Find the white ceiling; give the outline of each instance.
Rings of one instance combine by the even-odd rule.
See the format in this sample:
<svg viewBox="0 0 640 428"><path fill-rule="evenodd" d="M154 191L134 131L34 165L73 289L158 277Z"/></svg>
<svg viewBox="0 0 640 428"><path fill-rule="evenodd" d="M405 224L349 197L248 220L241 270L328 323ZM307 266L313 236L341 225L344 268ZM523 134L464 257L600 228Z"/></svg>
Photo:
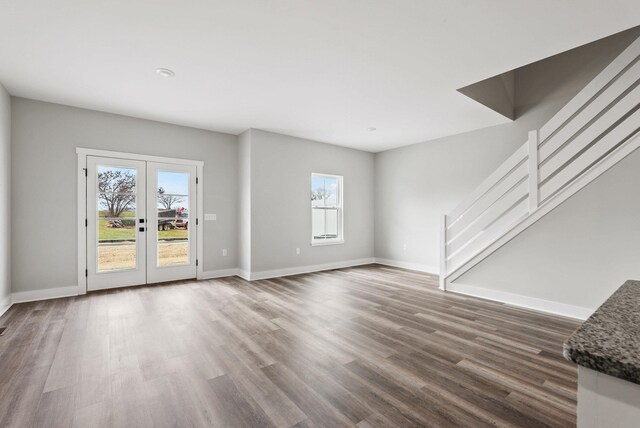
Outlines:
<svg viewBox="0 0 640 428"><path fill-rule="evenodd" d="M0 80L12 95L237 134L251 127L372 151L382 150L502 123L507 119L455 91L460 87L598 39L640 24L640 0L473 0L191 0L1 0L0 5ZM172 68L177 76L163 79L154 72L157 67Z"/></svg>

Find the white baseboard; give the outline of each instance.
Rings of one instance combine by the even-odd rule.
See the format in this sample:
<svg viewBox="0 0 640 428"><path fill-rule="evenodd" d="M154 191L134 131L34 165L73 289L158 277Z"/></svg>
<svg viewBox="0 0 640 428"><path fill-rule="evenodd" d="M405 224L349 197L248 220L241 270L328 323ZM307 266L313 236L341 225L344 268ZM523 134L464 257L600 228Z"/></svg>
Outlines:
<svg viewBox="0 0 640 428"><path fill-rule="evenodd" d="M402 268L437 275L439 275L439 267L409 262L388 259L382 258L376 258L375 261L378 264L394 267Z"/></svg>
<svg viewBox="0 0 640 428"><path fill-rule="evenodd" d="M9 295L0 300L0 316L2 316L12 305L12 300L11 295Z"/></svg>
<svg viewBox="0 0 640 428"><path fill-rule="evenodd" d="M225 277L234 276L238 275L238 268L229 268L227 269L223 269L211 271L204 271L201 276L197 278L199 280L219 278Z"/></svg>
<svg viewBox="0 0 640 428"><path fill-rule="evenodd" d="M435 274L438 274L437 269L429 266L390 260L386 259L366 258L352 260L335 262L320 264L287 268L254 272L250 272L236 268L223 269L203 272L197 280L202 280L234 276L250 281L316 272L357 266L375 263ZM55 288L12 293L11 298L6 298L9 302L4 310L6 311L11 304L73 296L79 295L79 287L76 286ZM0 301L0 316L2 313L2 309L5 305L4 301Z"/></svg>
<svg viewBox="0 0 640 428"><path fill-rule="evenodd" d="M287 276L321 271L351 267L375 263L375 258L363 258L365 259L360 259L313 265L295 267L255 272L248 273L248 278L242 275L238 275L245 279L252 281L256 280ZM247 276L247 271L242 273Z"/></svg>
<svg viewBox="0 0 640 428"><path fill-rule="evenodd" d="M11 299L12 303L19 303L35 301L65 297L76 296L78 295L78 285L73 286L45 289L12 293Z"/></svg>
<svg viewBox="0 0 640 428"><path fill-rule="evenodd" d="M448 283L446 286L446 291L487 299L529 309L582 320L585 320L596 310L583 307L566 304L533 297L510 293L502 291L467 285L456 283Z"/></svg>

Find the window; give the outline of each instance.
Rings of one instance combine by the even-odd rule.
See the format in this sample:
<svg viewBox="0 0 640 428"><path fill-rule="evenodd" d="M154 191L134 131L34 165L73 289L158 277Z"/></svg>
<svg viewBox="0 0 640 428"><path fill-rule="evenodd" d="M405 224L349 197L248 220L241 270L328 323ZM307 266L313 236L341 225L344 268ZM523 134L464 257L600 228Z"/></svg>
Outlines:
<svg viewBox="0 0 640 428"><path fill-rule="evenodd" d="M311 181L311 200L312 222L312 245L318 245L339 244L344 242L343 237L343 227L342 186L343 180L342 176L319 174L312 174Z"/></svg>

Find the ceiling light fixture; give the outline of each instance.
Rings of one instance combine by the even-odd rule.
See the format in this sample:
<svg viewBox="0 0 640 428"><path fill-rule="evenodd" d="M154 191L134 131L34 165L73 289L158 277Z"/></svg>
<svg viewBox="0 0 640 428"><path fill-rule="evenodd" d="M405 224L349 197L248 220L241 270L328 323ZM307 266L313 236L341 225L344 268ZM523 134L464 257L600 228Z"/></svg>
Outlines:
<svg viewBox="0 0 640 428"><path fill-rule="evenodd" d="M175 75L174 71L171 70L166 68L157 68L156 71L156 73L163 77L167 78L174 77Z"/></svg>
<svg viewBox="0 0 640 428"><path fill-rule="evenodd" d="M366 129L371 132L376 131L377 128L373 127L370 127Z"/></svg>

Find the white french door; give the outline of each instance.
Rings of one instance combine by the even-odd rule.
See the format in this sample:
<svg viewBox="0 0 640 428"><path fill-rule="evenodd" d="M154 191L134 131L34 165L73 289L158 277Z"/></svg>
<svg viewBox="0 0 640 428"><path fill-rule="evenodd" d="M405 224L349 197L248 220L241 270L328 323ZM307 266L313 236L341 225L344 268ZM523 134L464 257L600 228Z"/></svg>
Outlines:
<svg viewBox="0 0 640 428"><path fill-rule="evenodd" d="M88 290L95 290L130 285L146 284L146 238L145 234L146 202L146 163L142 161L109 158L87 157L87 264L88 268L87 277Z"/></svg>
<svg viewBox="0 0 640 428"><path fill-rule="evenodd" d="M195 218L196 188L196 167L163 163L147 162L147 217L148 221L147 246L147 282L152 283L196 277L196 222Z"/></svg>
<svg viewBox="0 0 640 428"><path fill-rule="evenodd" d="M196 167L192 166L105 157L87 156L87 290L95 290L192 278L196 278Z"/></svg>

